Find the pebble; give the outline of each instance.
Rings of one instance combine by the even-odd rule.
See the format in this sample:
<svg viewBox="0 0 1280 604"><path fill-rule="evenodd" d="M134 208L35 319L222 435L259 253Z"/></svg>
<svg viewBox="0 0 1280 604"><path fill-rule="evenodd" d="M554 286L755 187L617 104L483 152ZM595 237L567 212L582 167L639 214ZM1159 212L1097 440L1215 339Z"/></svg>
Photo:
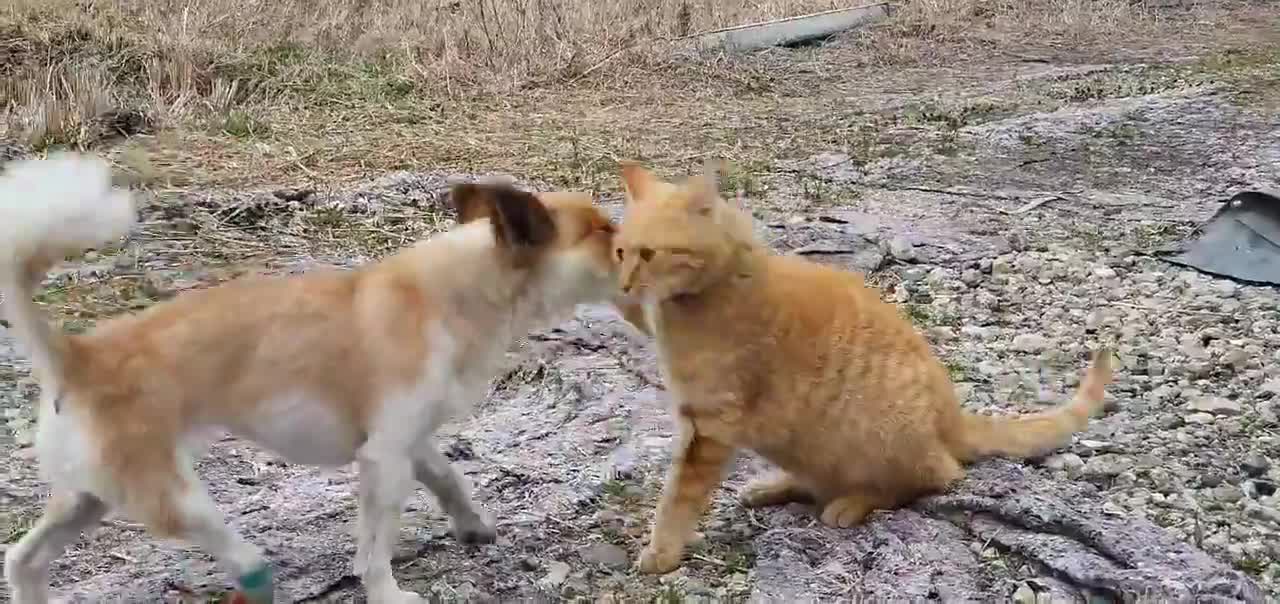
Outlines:
<svg viewBox="0 0 1280 604"><path fill-rule="evenodd" d="M1210 489L1210 496L1219 501L1226 503L1234 503L1242 499L1243 495L1242 491L1234 485L1226 484L1222 484Z"/></svg>
<svg viewBox="0 0 1280 604"><path fill-rule="evenodd" d="M1221 416L1234 416L1239 415L1242 411L1242 406L1237 402L1225 398L1209 396L1211 397L1201 397L1191 401L1188 408L1194 411L1208 413Z"/></svg>
<svg viewBox="0 0 1280 604"><path fill-rule="evenodd" d="M917 258L917 254L914 246L909 240L904 237L899 236L890 240L889 245L889 253L896 259L903 262L914 262Z"/></svg>
<svg viewBox="0 0 1280 604"><path fill-rule="evenodd" d="M1216 421L1216 417L1211 414L1202 412L1190 413L1185 417L1185 421L1190 424L1205 425L1211 424Z"/></svg>
<svg viewBox="0 0 1280 604"><path fill-rule="evenodd" d="M1090 458L1084 465L1081 471L1085 476L1100 477L1108 477L1115 476L1128 469L1132 464L1118 455L1114 454L1102 454Z"/></svg>
<svg viewBox="0 0 1280 604"><path fill-rule="evenodd" d="M1052 470L1063 470L1072 471L1082 467L1086 464L1079 455L1072 453L1062 453L1049 456L1043 462L1044 466Z"/></svg>
<svg viewBox="0 0 1280 604"><path fill-rule="evenodd" d="M552 587L557 587L565 582L572 568L566 563L559 561L552 561L547 566L548 572L540 581Z"/></svg>
<svg viewBox="0 0 1280 604"><path fill-rule="evenodd" d="M942 342L950 342L956 339L955 335L949 327L939 326L934 326L927 329L926 333L930 340L941 343Z"/></svg>
<svg viewBox="0 0 1280 604"><path fill-rule="evenodd" d="M1048 345L1047 339L1043 336L1031 333L1026 333L1015 336L1010 346L1012 350L1021 352L1036 353L1043 351Z"/></svg>
<svg viewBox="0 0 1280 604"><path fill-rule="evenodd" d="M1257 478L1267 473L1271 466L1270 461L1265 457L1256 453L1246 456L1240 465L1245 474L1252 478Z"/></svg>
<svg viewBox="0 0 1280 604"><path fill-rule="evenodd" d="M627 552L620 547L609 543L597 543L590 546L581 554L584 561L588 563L614 569L623 569L629 567L629 558Z"/></svg>

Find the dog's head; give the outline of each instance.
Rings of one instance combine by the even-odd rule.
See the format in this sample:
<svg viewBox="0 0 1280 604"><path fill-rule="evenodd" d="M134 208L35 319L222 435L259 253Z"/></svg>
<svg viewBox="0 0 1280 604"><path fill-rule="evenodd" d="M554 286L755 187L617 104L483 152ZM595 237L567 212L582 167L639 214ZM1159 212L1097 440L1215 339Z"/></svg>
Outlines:
<svg viewBox="0 0 1280 604"><path fill-rule="evenodd" d="M514 270L529 271L544 292L570 304L607 301L616 293L617 279L616 266L611 257L615 228L603 211L594 205L590 193L572 192L528 193L505 184L458 184L452 188L451 197L460 225L487 219L490 223L500 263Z"/></svg>

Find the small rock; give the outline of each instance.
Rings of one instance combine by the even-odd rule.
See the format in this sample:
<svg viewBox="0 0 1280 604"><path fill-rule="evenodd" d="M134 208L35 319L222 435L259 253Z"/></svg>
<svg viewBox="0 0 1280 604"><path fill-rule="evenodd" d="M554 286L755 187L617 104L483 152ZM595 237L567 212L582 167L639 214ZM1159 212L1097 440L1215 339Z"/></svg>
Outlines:
<svg viewBox="0 0 1280 604"><path fill-rule="evenodd" d="M943 326L935 326L927 329L926 334L931 341L940 343L953 341L956 336L952 333L951 328Z"/></svg>
<svg viewBox="0 0 1280 604"><path fill-rule="evenodd" d="M980 283L982 279L982 274L980 271L973 269L967 269L961 273L960 281L967 286L973 287Z"/></svg>
<svg viewBox="0 0 1280 604"><path fill-rule="evenodd" d="M1221 362L1231 366L1238 371L1246 367L1250 359L1250 355L1242 349L1234 348L1226 351L1221 358Z"/></svg>
<svg viewBox="0 0 1280 604"><path fill-rule="evenodd" d="M540 581L554 588L563 584L568 577L571 569L568 564L560 561L553 561L547 565L548 570L547 574Z"/></svg>
<svg viewBox="0 0 1280 604"><path fill-rule="evenodd" d="M903 262L912 262L916 260L917 256L915 246L908 240L904 237L899 236L893 238L889 243L889 253L896 259Z"/></svg>
<svg viewBox="0 0 1280 604"><path fill-rule="evenodd" d="M1168 430L1175 429L1184 425L1185 423L1184 419L1178 415L1166 414L1160 417L1157 421L1157 426L1163 430Z"/></svg>
<svg viewBox="0 0 1280 604"><path fill-rule="evenodd" d="M1223 484L1210 489L1210 495L1216 500L1225 503L1234 503L1240 500L1243 495L1240 489L1231 484Z"/></svg>
<svg viewBox="0 0 1280 604"><path fill-rule="evenodd" d="M1114 448L1113 442L1087 439L1082 439L1078 443L1091 453L1098 453L1105 452Z"/></svg>
<svg viewBox="0 0 1280 604"><path fill-rule="evenodd" d="M1021 352L1036 353L1043 351L1048 345L1047 339L1043 336L1036 334L1021 334L1015 336L1010 346L1012 350Z"/></svg>
<svg viewBox="0 0 1280 604"><path fill-rule="evenodd" d="M1220 485L1225 481L1222 475L1215 473L1204 473L1199 478L1200 485L1206 488L1212 488Z"/></svg>
<svg viewBox="0 0 1280 604"><path fill-rule="evenodd" d="M1017 604L1037 604L1037 593L1030 585L1023 583L1015 590L1011 597L1011 601Z"/></svg>
<svg viewBox="0 0 1280 604"><path fill-rule="evenodd" d="M1205 425L1212 424L1216 419L1214 415L1202 412L1195 412L1197 413L1192 413L1186 416L1185 421L1188 423L1200 425Z"/></svg>
<svg viewBox="0 0 1280 604"><path fill-rule="evenodd" d="M1063 470L1072 471L1082 467L1086 464L1081 457L1073 453L1063 453L1047 457L1043 462L1045 467L1054 470Z"/></svg>
<svg viewBox="0 0 1280 604"><path fill-rule="evenodd" d="M1263 383L1260 389L1263 393L1266 393L1274 397L1280 396L1280 378L1269 380Z"/></svg>
<svg viewBox="0 0 1280 604"><path fill-rule="evenodd" d="M1189 408L1194 411L1209 413L1222 416L1234 416L1238 415L1243 411L1240 403L1220 397L1203 397L1191 401Z"/></svg>
<svg viewBox="0 0 1280 604"><path fill-rule="evenodd" d="M587 548L582 554L583 560L588 563L615 569L627 568L629 564L628 554L621 547L608 543L596 543Z"/></svg>
<svg viewBox="0 0 1280 604"><path fill-rule="evenodd" d="M541 563L537 558L531 557L524 557L519 563L519 568L524 571L538 571L541 567Z"/></svg>
<svg viewBox="0 0 1280 604"><path fill-rule="evenodd" d="M1007 257L998 257L991 262L990 269L991 274L995 275L1006 274L1012 271L1012 265Z"/></svg>
<svg viewBox="0 0 1280 604"><path fill-rule="evenodd" d="M1261 505L1251 502L1246 505L1245 511L1246 515L1252 518L1269 522L1280 528L1280 511L1268 506Z"/></svg>
<svg viewBox="0 0 1280 604"><path fill-rule="evenodd" d="M902 281L908 283L918 283L924 281L928 274L923 268L911 268L906 270L902 271L901 276Z"/></svg>
<svg viewBox="0 0 1280 604"><path fill-rule="evenodd" d="M1110 279L1114 278L1118 275L1115 270L1108 267L1101 267L1093 270L1093 275L1100 279Z"/></svg>
<svg viewBox="0 0 1280 604"><path fill-rule="evenodd" d="M1262 476L1270 469L1271 465L1267 458L1258 454L1251 454L1244 459L1240 464L1241 468L1248 477L1255 478Z"/></svg>
<svg viewBox="0 0 1280 604"><path fill-rule="evenodd" d="M961 326L960 332L965 336L980 340L985 340L990 338L994 335L992 329L985 327L970 325Z"/></svg>
<svg viewBox="0 0 1280 604"><path fill-rule="evenodd" d="M1100 477L1112 477L1117 475L1129 468L1132 464L1119 456L1114 454L1103 454L1091 458L1088 462L1085 463L1081 471L1085 476Z"/></svg>

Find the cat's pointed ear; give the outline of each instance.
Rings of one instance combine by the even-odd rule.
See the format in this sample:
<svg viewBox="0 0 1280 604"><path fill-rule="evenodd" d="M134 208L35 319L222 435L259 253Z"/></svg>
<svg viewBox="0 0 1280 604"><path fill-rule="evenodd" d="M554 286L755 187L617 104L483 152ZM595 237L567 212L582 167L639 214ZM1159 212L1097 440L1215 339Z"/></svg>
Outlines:
<svg viewBox="0 0 1280 604"><path fill-rule="evenodd" d="M719 175L722 165L722 161L707 159L704 164L702 173L691 178L686 185L690 188L689 209L691 213L702 216L711 216L720 202L719 193Z"/></svg>
<svg viewBox="0 0 1280 604"><path fill-rule="evenodd" d="M653 173L636 162L632 161L624 161L620 163L621 174L626 194L626 203L631 203L648 198L653 191L657 179Z"/></svg>

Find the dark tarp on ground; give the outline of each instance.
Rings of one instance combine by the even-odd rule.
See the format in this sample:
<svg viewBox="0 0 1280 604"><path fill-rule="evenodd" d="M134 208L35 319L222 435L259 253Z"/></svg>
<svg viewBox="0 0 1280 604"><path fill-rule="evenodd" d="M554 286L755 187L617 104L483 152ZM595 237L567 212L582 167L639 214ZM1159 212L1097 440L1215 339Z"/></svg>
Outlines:
<svg viewBox="0 0 1280 604"><path fill-rule="evenodd" d="M1171 263L1193 268L1209 274L1258 285L1280 285L1280 198L1254 190L1237 194L1225 202L1211 218L1193 232L1189 238L1163 259Z"/></svg>

